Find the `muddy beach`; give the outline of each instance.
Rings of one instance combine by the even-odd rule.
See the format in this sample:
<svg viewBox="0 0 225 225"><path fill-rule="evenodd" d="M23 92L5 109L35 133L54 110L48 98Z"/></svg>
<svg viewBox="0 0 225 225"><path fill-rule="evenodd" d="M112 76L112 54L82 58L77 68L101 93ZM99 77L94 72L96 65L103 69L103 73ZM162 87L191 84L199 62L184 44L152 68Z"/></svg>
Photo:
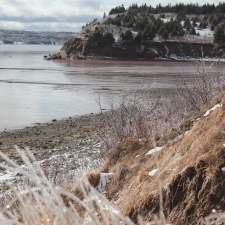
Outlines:
<svg viewBox="0 0 225 225"><path fill-rule="evenodd" d="M18 163L22 164L21 158L16 151L16 146L21 149L28 148L34 156L49 178L54 180L55 183L60 183L64 180L71 180L71 182L75 179L77 175L98 166L104 154L104 145L98 138L93 122L98 115L91 114L85 116L70 118L58 121L54 120L49 123L37 124L34 126L12 131L3 131L0 135L0 151L2 152ZM11 181L17 177L11 174L7 175L8 171L1 170L0 183Z"/></svg>

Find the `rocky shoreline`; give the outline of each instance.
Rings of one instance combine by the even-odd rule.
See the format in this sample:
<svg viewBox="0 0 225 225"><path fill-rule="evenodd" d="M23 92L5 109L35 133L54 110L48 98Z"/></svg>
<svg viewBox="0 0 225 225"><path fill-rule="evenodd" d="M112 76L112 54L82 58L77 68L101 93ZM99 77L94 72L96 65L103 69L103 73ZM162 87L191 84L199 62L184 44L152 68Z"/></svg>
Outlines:
<svg viewBox="0 0 225 225"><path fill-rule="evenodd" d="M0 151L2 152L21 165L22 161L16 150L16 145L21 149L28 148L32 153L41 167L45 172L48 177L56 183L63 183L64 180L68 182L68 180L72 182L75 180L77 175L83 172L94 168L98 166L104 154L104 144L99 140L94 124L95 119L98 115L91 114L83 116L56 121L56 119L49 123L38 124L32 127L27 127L23 129L10 131L3 131L0 135ZM0 186L9 181L16 181L16 176L7 175L7 171L2 170L0 173Z"/></svg>
<svg viewBox="0 0 225 225"><path fill-rule="evenodd" d="M210 42L180 41L176 40L160 41L146 41L142 44L133 42L126 41L119 43L115 43L109 46L96 46L96 43L93 43L91 34L82 34L82 33L76 37L72 38L65 42L63 46L60 51L54 54L46 55L43 57L47 60L69 60L69 61L97 59L102 60L132 60L137 61L141 60L148 61L164 59L171 60L187 59L214 58L224 58L225 54L224 46L219 46L215 44Z"/></svg>

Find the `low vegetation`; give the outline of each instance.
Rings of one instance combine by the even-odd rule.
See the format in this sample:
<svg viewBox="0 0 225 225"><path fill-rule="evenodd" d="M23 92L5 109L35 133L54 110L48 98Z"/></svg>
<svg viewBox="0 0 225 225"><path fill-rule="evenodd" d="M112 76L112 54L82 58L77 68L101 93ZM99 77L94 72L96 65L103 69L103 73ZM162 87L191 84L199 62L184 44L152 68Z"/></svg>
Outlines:
<svg viewBox="0 0 225 225"><path fill-rule="evenodd" d="M176 129L189 117L200 112L203 106L210 102L213 98L221 93L225 90L225 78L223 74L218 74L214 77L210 76L207 71L204 61L200 61L196 66L197 70L191 82L187 79L178 80L176 89L170 93L168 91L168 97L160 94L160 91L156 94L150 91L137 91L137 92L124 97L120 105L116 107L112 105L110 111L106 113L102 113L96 118L95 125L100 139L104 142L108 149L125 140L130 137L138 139L155 140L158 144L166 143L171 137L171 131L175 132ZM99 102L99 107L101 110L101 102Z"/></svg>
<svg viewBox="0 0 225 225"><path fill-rule="evenodd" d="M88 181L84 178L73 185L65 187L57 187L50 182L49 182L41 168L38 167L33 156L29 151L22 151L17 149L20 156L25 165L23 168L1 153L1 156L6 162L1 164L1 167L10 171L20 173L22 177L27 180L27 184L24 186L22 191L17 189L17 187L13 186L10 187L12 191L11 197L6 202L5 209L0 211L0 224L9 225L92 225L115 224L133 225L133 223L127 218L121 215L119 211L104 197L97 192L94 188L89 185Z"/></svg>

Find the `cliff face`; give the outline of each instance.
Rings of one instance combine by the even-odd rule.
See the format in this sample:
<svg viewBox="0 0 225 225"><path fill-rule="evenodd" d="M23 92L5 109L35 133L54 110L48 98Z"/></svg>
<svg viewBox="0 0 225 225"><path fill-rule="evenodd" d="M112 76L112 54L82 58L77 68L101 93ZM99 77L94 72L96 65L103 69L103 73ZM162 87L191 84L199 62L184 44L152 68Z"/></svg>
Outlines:
<svg viewBox="0 0 225 225"><path fill-rule="evenodd" d="M107 173L110 177L105 188L106 196L118 206L125 215L127 215L135 221L141 216L146 221L152 221L155 215L164 215L168 223L180 225L189 224L208 224L203 222L210 214L216 221L220 219L217 213L224 212L225 208L225 137L224 133L225 127L225 97L219 99L210 106L210 109L203 111L199 118L190 120L190 127L185 127L181 135L172 140L164 146L153 147L150 143L144 143L140 140L129 139L125 142L121 144L111 152L100 169L100 174Z"/></svg>
<svg viewBox="0 0 225 225"><path fill-rule="evenodd" d="M77 37L66 42L60 52L61 57L64 59L72 59L72 60L81 58L82 59L87 57L100 58L104 58L127 59L139 59L143 58L147 59L151 59L155 58L159 56L158 51L153 48L151 48L151 46L138 45L130 43L120 44L116 44L108 46L106 45L101 46L97 46L91 42L91 41L88 37L84 38Z"/></svg>
<svg viewBox="0 0 225 225"><path fill-rule="evenodd" d="M225 52L223 48L217 48L214 44L206 43L208 44L193 43L189 43L173 41L168 41L160 42L150 41L140 44L133 42L127 42L119 43L108 46L96 46L87 35L73 38L67 41L64 45L59 54L55 55L55 58L59 58L72 60L90 58L98 58L102 59L106 58L119 59L133 59L131 60L139 59L152 60L160 57L164 58L189 57L193 58L208 57L225 57Z"/></svg>

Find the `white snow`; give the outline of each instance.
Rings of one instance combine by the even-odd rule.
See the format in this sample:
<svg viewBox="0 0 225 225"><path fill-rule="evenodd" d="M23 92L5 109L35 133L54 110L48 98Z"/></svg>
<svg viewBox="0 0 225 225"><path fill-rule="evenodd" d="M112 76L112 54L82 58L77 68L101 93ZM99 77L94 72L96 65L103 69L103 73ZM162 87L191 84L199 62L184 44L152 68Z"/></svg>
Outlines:
<svg viewBox="0 0 225 225"><path fill-rule="evenodd" d="M220 169L223 171L221 172L225 172L225 167L224 167Z"/></svg>
<svg viewBox="0 0 225 225"><path fill-rule="evenodd" d="M212 209L212 213L216 213L217 212L216 209Z"/></svg>
<svg viewBox="0 0 225 225"><path fill-rule="evenodd" d="M107 183L110 176L112 176L112 173L100 173L100 180L98 185L96 189L101 193L105 192Z"/></svg>
<svg viewBox="0 0 225 225"><path fill-rule="evenodd" d="M153 170L149 172L149 176L153 177L158 173L158 169L153 169Z"/></svg>
<svg viewBox="0 0 225 225"><path fill-rule="evenodd" d="M222 104L216 104L216 105L207 111L204 115L204 117L207 117L209 114L217 109L222 107Z"/></svg>
<svg viewBox="0 0 225 225"><path fill-rule="evenodd" d="M4 174L0 175L0 182L3 182L11 180L15 178L15 175L12 173L8 171L6 174Z"/></svg>
<svg viewBox="0 0 225 225"><path fill-rule="evenodd" d="M200 36L205 37L213 37L214 32L209 29L211 28L207 28L203 29L196 29L196 33L199 33Z"/></svg>
<svg viewBox="0 0 225 225"><path fill-rule="evenodd" d="M153 149L151 149L147 154L146 152L146 156L151 155L152 155L161 151L163 147L157 147Z"/></svg>
<svg viewBox="0 0 225 225"><path fill-rule="evenodd" d="M188 135L191 131L192 130L187 130L189 131L186 131L184 135Z"/></svg>
<svg viewBox="0 0 225 225"><path fill-rule="evenodd" d="M165 18L159 18L165 23L166 23L170 22L171 18L167 17Z"/></svg>
<svg viewBox="0 0 225 225"><path fill-rule="evenodd" d="M192 61L198 61L200 60L206 62L225 62L225 59L219 58L207 58L209 57L198 59L200 58L194 58L186 56L184 57L176 56L175 54L171 54L170 57L172 59L179 61L179 60Z"/></svg>

